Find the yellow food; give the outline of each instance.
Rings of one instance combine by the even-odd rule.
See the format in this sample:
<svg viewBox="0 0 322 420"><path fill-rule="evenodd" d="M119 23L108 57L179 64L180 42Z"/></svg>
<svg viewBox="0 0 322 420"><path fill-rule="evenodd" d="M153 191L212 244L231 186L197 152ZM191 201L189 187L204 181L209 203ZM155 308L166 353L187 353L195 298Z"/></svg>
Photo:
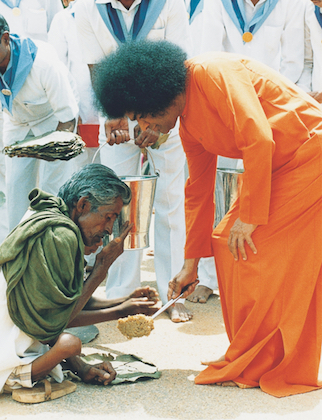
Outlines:
<svg viewBox="0 0 322 420"><path fill-rule="evenodd" d="M154 322L152 318L148 316L141 314L136 314L138 315L129 316L125 318L119 318L117 326L121 333L129 339L136 337L148 336L154 328Z"/></svg>

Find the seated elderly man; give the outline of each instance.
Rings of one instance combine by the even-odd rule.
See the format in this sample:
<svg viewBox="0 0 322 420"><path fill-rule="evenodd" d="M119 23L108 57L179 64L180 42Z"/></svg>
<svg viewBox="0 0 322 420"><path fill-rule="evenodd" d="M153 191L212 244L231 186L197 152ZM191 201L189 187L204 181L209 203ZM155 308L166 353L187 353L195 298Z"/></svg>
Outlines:
<svg viewBox="0 0 322 420"><path fill-rule="evenodd" d="M63 332L66 327L86 325L115 319L132 314L140 313L151 314L156 311L152 307L157 299L157 293L154 289L147 287L135 290L129 297L112 301L93 299L92 294L106 277L109 268L114 261L123 251L123 242L132 226L127 221L123 226L120 236L109 242L97 256L95 266L84 283L84 249L96 250L100 246L105 235L111 234L113 225L123 206L131 201L131 192L128 186L119 179L113 171L103 165L91 164L74 174L60 189L57 198L36 188L29 194L30 208L24 219L9 235L0 247L0 338L0 392L22 387L32 388L36 382L50 375L58 382L64 381L60 362L66 359L68 367L86 382L108 385L115 377L115 372L110 364L105 362L95 366L84 363L79 356L81 349L81 342L77 337Z"/></svg>

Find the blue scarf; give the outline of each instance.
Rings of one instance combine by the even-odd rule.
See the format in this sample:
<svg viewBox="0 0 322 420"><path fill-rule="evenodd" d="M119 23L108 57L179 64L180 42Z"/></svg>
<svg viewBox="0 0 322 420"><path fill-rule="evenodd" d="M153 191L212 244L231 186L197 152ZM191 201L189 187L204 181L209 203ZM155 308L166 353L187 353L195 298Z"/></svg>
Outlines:
<svg viewBox="0 0 322 420"><path fill-rule="evenodd" d="M19 8L21 1L22 0L18 0L17 4L15 5L13 5L11 0L1 0L1 2L8 6L8 7L12 9L16 7Z"/></svg>
<svg viewBox="0 0 322 420"><path fill-rule="evenodd" d="M164 6L166 0L142 0L136 13L130 33L128 32L121 12L113 8L110 3L105 4L96 2L96 5L104 22L118 44L119 45L129 41L145 39L148 34L154 25Z"/></svg>
<svg viewBox="0 0 322 420"><path fill-rule="evenodd" d="M320 25L322 28L322 17L320 9L318 6L315 6L315 14Z"/></svg>
<svg viewBox="0 0 322 420"><path fill-rule="evenodd" d="M22 87L33 65L37 52L37 47L31 39L27 38L21 38L17 35L11 33L10 37L11 57L6 71L0 79L0 96L2 107L6 109L11 113L12 111L12 102ZM11 90L11 95L5 95L2 93L2 89Z"/></svg>
<svg viewBox="0 0 322 420"><path fill-rule="evenodd" d="M204 0L191 0L190 3L190 7L188 8L189 18L189 23L191 24L197 15L201 13L203 9L204 5Z"/></svg>
<svg viewBox="0 0 322 420"><path fill-rule="evenodd" d="M244 4L244 0L222 0L223 5L235 25L241 34L248 32L255 34L270 14L276 5L279 0L268 0L258 9L253 17L249 23L247 22Z"/></svg>

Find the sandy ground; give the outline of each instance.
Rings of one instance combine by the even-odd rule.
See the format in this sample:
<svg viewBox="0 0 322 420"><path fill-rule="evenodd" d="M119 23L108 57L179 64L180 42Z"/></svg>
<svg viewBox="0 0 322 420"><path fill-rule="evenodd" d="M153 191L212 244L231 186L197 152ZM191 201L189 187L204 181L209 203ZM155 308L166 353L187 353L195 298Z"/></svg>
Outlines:
<svg viewBox="0 0 322 420"><path fill-rule="evenodd" d="M88 419L103 420L162 420L168 419L189 420L220 419L265 420L322 420L322 390L296 396L278 399L268 395L257 389L242 390L235 388L224 388L216 386L202 386L194 384L193 377L204 368L200 363L201 360L213 360L225 353L228 343L222 319L219 296L213 294L207 304L194 304L187 301L187 306L195 313L191 323L173 324L164 313L155 320L155 329L149 337L137 338L128 341L116 328L116 321L97 325L100 333L94 341L84 346L84 353L108 351L114 354L128 353L137 355L155 364L162 373L161 378L138 382L102 387L80 383L74 393L53 401L32 405L19 403L12 400L10 395L0 395L0 420L48 420L64 419L83 420ZM153 258L145 255L142 265L142 283L155 286L155 278ZM98 293L104 292L101 287Z"/></svg>

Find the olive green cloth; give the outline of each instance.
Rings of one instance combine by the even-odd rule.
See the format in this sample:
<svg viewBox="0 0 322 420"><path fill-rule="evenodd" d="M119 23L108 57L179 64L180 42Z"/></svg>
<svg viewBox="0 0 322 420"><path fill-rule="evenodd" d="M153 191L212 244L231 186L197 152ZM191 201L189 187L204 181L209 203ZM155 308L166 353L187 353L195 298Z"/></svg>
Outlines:
<svg viewBox="0 0 322 420"><path fill-rule="evenodd" d="M40 341L48 341L57 337L65 328L78 299L82 293L84 266L84 246L79 228L69 217L68 209L63 200L38 189L33 189L29 195L30 209L36 211L12 231L0 246L0 264L7 282L7 297L9 314L14 323L29 336Z"/></svg>

